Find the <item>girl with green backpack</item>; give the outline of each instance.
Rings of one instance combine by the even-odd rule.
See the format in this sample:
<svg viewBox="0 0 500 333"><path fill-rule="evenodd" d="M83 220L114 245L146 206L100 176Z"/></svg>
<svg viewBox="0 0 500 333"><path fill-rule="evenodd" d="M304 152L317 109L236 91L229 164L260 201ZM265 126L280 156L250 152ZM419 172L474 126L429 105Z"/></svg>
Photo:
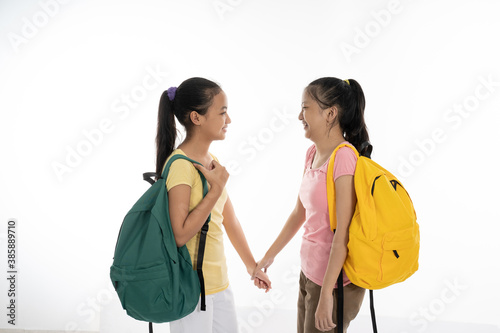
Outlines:
<svg viewBox="0 0 500 333"><path fill-rule="evenodd" d="M180 153L204 165L194 164L184 159L175 160L172 164L167 178L165 182L168 192L170 218L173 232L178 247L186 245L195 268L196 266L198 241L200 236L200 230L211 213L203 263L206 298L206 311L201 311L199 307L192 313L181 319L171 322L170 329L172 333L189 332L238 332L233 296L229 283L223 243L223 233L225 232L245 265L249 274L253 274L256 263L247 243L243 230L236 216L225 187L229 174L214 156L209 153L210 144L216 140L224 140L228 126L231 122L227 109L227 98L220 86L209 80L201 78L190 78L177 87L172 87L163 93L160 100L156 143L157 151L156 174L160 175L165 165L172 156ZM260 271L255 275L254 284L269 291L271 284L266 274ZM175 142L177 135L175 119L186 128L186 139L175 149ZM198 170L204 175L209 185L208 193L203 197L202 185Z"/></svg>

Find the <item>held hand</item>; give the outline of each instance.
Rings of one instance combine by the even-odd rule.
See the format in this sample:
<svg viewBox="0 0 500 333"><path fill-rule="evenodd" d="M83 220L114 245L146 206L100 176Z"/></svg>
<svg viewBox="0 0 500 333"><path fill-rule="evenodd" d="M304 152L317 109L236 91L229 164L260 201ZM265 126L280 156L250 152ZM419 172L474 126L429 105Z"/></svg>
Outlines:
<svg viewBox="0 0 500 333"><path fill-rule="evenodd" d="M205 177L208 183L210 184L211 188L221 191L223 190L229 177L229 173L227 172L226 168L221 165L213 159L208 168L198 164L193 164Z"/></svg>
<svg viewBox="0 0 500 333"><path fill-rule="evenodd" d="M254 279L254 285L258 287L260 289L265 289L266 294L271 288L271 282L267 274L260 270L256 273L256 275Z"/></svg>
<svg viewBox="0 0 500 333"><path fill-rule="evenodd" d="M315 315L315 326L318 330L323 331L328 331L337 326L334 324L332 319L333 307L333 294L325 295L321 294Z"/></svg>
<svg viewBox="0 0 500 333"><path fill-rule="evenodd" d="M265 256L259 261L258 261L256 266L252 274L252 279L255 278L257 273L263 269L264 273L267 273L267 268L273 263L274 259L273 257L269 257Z"/></svg>

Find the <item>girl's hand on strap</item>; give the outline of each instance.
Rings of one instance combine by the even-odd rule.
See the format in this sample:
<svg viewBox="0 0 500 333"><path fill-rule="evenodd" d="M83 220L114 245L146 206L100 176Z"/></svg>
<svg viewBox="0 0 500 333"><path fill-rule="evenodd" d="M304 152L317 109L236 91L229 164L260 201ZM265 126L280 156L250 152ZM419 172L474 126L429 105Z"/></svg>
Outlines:
<svg viewBox="0 0 500 333"><path fill-rule="evenodd" d="M222 189L223 190L229 177L229 174L224 166L220 165L216 160L212 160L208 168L198 164L193 164L205 177L208 183L210 184L211 188L222 193Z"/></svg>

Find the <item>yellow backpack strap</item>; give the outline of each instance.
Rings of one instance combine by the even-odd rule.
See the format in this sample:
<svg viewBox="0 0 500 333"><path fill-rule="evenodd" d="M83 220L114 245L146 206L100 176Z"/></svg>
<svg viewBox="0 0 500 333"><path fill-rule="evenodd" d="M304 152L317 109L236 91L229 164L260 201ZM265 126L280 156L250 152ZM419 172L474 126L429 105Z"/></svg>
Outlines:
<svg viewBox="0 0 500 333"><path fill-rule="evenodd" d="M330 227L333 232L336 228L337 224L336 215L335 186L333 176L335 156L338 150L343 147L348 147L352 149L355 153L359 159L359 154L355 148L355 147L349 144L341 144L336 147L331 156L329 162L327 172L327 191L328 209L330 221Z"/></svg>

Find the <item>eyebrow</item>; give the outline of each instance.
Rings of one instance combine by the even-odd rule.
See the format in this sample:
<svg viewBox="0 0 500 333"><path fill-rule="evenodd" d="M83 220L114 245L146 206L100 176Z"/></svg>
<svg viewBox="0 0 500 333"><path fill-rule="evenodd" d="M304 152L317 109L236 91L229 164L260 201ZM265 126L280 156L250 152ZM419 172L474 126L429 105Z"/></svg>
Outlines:
<svg viewBox="0 0 500 333"><path fill-rule="evenodd" d="M227 110L229 108L227 106L223 106L221 109L221 110L225 110L223 109Z"/></svg>

